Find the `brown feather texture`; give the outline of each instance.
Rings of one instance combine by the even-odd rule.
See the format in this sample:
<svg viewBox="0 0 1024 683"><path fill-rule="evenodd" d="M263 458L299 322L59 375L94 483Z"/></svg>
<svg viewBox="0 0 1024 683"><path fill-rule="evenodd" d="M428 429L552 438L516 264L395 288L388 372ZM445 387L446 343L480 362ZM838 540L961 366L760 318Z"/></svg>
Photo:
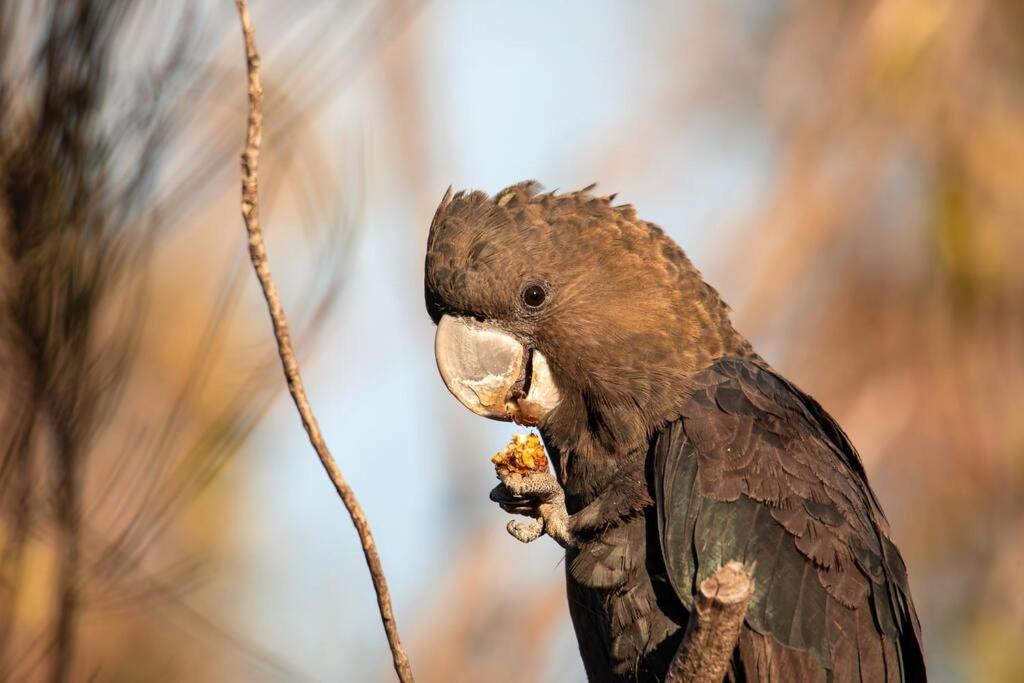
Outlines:
<svg viewBox="0 0 1024 683"><path fill-rule="evenodd" d="M435 321L445 312L466 314L502 322L559 365L555 371L573 383L561 410L565 417L553 423L574 425L585 419L591 428L555 436L561 445L597 456L640 446L649 438L648 425L677 417L680 397L675 390L694 371L720 355L751 356L750 345L730 326L727 307L679 248L657 225L639 219L633 206L612 204L614 196L591 195L592 186L566 194L542 193L536 181L526 181L504 189L491 198L482 192L459 192L441 202L431 226L426 259L427 307ZM546 306L539 315L524 316L518 294L527 281L540 282L551 292Z"/></svg>
<svg viewBox="0 0 1024 683"><path fill-rule="evenodd" d="M727 676L732 681L925 681L920 632L905 568L858 455L846 435L820 405L771 369L731 325L728 307L681 250L658 226L640 219L633 207L592 193L593 186L565 194L543 193L538 183L528 180L489 196L481 192L448 192L434 216L428 241L425 281L427 310L436 323L444 315L469 316L496 326L546 357L562 400L538 425L559 481L565 491L570 527L578 541L566 554L568 603L588 678L595 681L662 680L682 638L699 584L729 560L751 567L756 587ZM547 295L542 308L524 307L520 294L530 285L542 286Z"/></svg>

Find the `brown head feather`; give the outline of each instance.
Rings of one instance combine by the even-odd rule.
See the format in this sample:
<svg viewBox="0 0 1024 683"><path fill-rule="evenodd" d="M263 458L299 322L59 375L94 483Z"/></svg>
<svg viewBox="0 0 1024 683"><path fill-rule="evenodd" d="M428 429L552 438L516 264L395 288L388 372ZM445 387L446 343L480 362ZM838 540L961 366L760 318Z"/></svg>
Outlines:
<svg viewBox="0 0 1024 683"><path fill-rule="evenodd" d="M686 394L688 377L724 355L753 356L750 346L731 326L726 306L680 249L658 226L639 219L631 205L612 205L614 196L590 195L593 185L568 194L542 193L539 183L528 181L511 186L490 197L481 192L458 192L438 208L430 230L426 262L426 307L436 322L445 312L492 321L547 357L563 399L541 427L557 448L580 458L612 458L644 446L649 433L674 417ZM521 302L521 293L528 284L541 284L548 296L540 310L531 311Z"/></svg>

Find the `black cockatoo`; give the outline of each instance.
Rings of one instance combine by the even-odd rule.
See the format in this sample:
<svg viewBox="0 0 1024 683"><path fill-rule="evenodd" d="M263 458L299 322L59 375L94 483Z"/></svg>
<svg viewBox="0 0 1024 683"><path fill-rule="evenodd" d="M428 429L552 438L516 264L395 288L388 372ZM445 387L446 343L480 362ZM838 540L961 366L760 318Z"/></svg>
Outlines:
<svg viewBox="0 0 1024 683"><path fill-rule="evenodd" d="M737 560L752 568L756 587L726 679L737 681L925 681L920 631L904 564L854 446L832 417L813 399L773 370L732 326L727 307L677 245L656 226L638 218L633 208L593 194L592 187L566 194L542 193L535 182L524 182L490 197L481 192L447 193L434 216L427 245L425 282L426 308L437 326L435 354L445 384L464 405L479 415L538 427L555 470L515 490L500 485L491 495L506 509L540 521L509 524L509 532L526 542L545 532L565 547L568 602L586 672L592 681L662 680L680 644L699 583L727 561Z"/></svg>

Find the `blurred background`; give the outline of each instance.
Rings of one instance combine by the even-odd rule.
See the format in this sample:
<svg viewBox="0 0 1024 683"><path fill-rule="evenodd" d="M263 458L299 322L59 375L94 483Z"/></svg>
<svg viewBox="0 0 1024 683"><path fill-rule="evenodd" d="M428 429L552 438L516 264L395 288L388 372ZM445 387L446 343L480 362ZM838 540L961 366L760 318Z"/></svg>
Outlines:
<svg viewBox="0 0 1024 683"><path fill-rule="evenodd" d="M526 178L569 191L595 181L672 234L734 308L734 320L767 360L824 404L857 444L909 567L933 681L1024 681L1024 130L1024 5L1014 0L724 1L637 3L252 1L266 96L261 188L271 264L292 320L309 393L327 438L373 526L414 670L421 681L559 681L584 679L564 601L561 556L554 543L519 544L504 532L506 516L486 499L495 477L489 459L514 429L475 418L448 395L434 367L431 324L422 305L422 262L429 219L448 185L494 191ZM263 304L247 262L238 202L246 101L243 50L234 4L228 0L12 0L0 4L0 678L9 680L206 681L393 680L388 653L357 536L310 448L286 393Z"/></svg>

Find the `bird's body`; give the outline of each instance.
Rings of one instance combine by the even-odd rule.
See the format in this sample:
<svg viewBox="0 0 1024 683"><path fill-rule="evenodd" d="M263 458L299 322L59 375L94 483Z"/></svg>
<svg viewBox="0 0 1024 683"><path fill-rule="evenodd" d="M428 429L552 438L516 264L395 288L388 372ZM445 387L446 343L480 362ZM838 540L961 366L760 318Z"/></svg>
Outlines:
<svg viewBox="0 0 1024 683"><path fill-rule="evenodd" d="M654 435L649 451L627 460L598 494L568 495L571 515L596 504L603 527L567 556L568 601L591 680L662 680L686 626L696 585L729 559L753 566L758 585L731 668L731 680L870 681L922 680L924 676L917 625L904 567L848 439L814 401L756 361L728 357L697 374L683 415ZM560 477L572 483L572 473L559 471Z"/></svg>
<svg viewBox="0 0 1024 683"><path fill-rule="evenodd" d="M557 536L565 546L568 602L588 678L595 681L662 681L683 636L698 583L731 559L752 567L756 588L727 676L732 681L924 681L919 629L902 560L852 444L836 423L816 402L772 370L730 324L727 308L671 240L632 211L586 192L539 195L534 184L520 184L489 198L481 193L446 198L434 219L427 258L427 303L433 319L470 319L521 346L495 403L460 389L460 378L444 377L461 401L483 415L538 424L551 456L567 516ZM441 331L439 327L439 366L447 349ZM535 515L552 515L550 502Z"/></svg>

